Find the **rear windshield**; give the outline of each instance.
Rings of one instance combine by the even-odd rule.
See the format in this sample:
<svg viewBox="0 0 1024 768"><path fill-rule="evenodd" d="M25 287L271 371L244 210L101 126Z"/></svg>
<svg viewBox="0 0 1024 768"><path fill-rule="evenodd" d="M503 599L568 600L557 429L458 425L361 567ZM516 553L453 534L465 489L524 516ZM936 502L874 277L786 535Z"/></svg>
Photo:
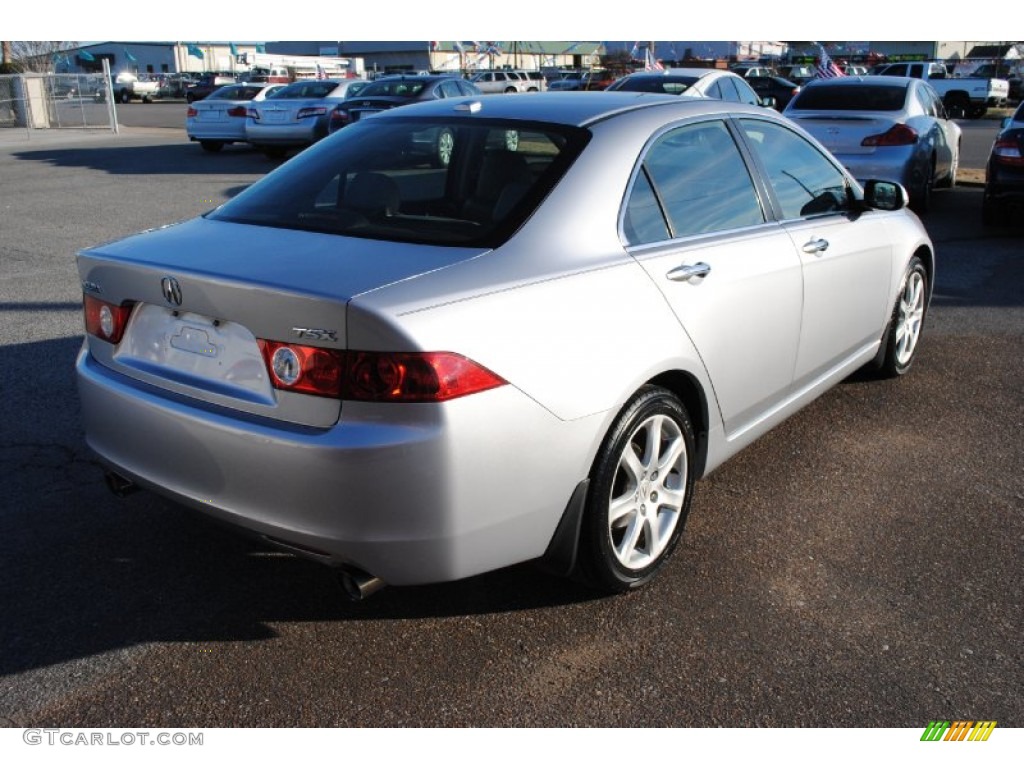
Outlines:
<svg viewBox="0 0 1024 768"><path fill-rule="evenodd" d="M681 77L657 76L653 77L627 78L608 90L619 90L633 92L644 92L659 93L680 94L684 92L699 79L695 77Z"/></svg>
<svg viewBox="0 0 1024 768"><path fill-rule="evenodd" d="M420 94L428 83L422 80L415 80L401 79L399 80L381 80L369 83L361 92L360 96L391 96L411 98Z"/></svg>
<svg viewBox="0 0 1024 768"><path fill-rule="evenodd" d="M308 99L323 98L329 95L340 83L332 81L308 81L289 85L281 90L274 93L267 98L271 99Z"/></svg>
<svg viewBox="0 0 1024 768"><path fill-rule="evenodd" d="M376 116L349 125L304 152L207 216L217 220L376 239L445 245L495 247L509 237L534 210L579 154L590 135L586 130L557 125L462 118L430 119Z"/></svg>
<svg viewBox="0 0 1024 768"><path fill-rule="evenodd" d="M233 85L231 86L225 86L213 92L208 98L210 100L251 100L265 87L261 85L252 86L240 85Z"/></svg>
<svg viewBox="0 0 1024 768"><path fill-rule="evenodd" d="M898 111L904 108L907 92L907 85L836 85L810 87L802 90L796 97L790 109L844 111Z"/></svg>

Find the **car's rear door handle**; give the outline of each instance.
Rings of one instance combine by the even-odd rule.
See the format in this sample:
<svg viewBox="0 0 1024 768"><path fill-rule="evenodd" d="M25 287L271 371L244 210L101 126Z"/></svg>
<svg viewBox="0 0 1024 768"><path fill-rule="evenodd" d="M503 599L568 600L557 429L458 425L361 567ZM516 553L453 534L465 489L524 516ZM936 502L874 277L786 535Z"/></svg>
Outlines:
<svg viewBox="0 0 1024 768"><path fill-rule="evenodd" d="M802 250L806 253L820 253L825 251L829 246L828 240L821 238L808 241L808 242L803 245Z"/></svg>
<svg viewBox="0 0 1024 768"><path fill-rule="evenodd" d="M686 281L696 277L704 277L710 273L711 269L710 265L703 262L699 262L692 265L682 265L671 270L666 275L668 279L675 281Z"/></svg>

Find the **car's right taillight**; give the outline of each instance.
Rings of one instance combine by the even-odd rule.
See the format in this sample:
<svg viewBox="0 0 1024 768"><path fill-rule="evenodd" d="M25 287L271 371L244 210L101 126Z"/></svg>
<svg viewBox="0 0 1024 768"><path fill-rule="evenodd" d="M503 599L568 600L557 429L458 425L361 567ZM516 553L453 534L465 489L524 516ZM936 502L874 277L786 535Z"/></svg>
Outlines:
<svg viewBox="0 0 1024 768"><path fill-rule="evenodd" d="M997 162L1004 165L1019 166L1024 166L1024 156L1022 156L1020 141L1015 138L1005 137L1007 138L997 138L992 149L992 158Z"/></svg>
<svg viewBox="0 0 1024 768"><path fill-rule="evenodd" d="M863 139L861 143L862 146L899 146L914 145L918 140L918 134L914 129L902 123L897 123L888 130L883 133L869 136Z"/></svg>
<svg viewBox="0 0 1024 768"><path fill-rule="evenodd" d="M239 117L244 118L248 116L248 109L244 106L239 105L228 109L226 114L231 117Z"/></svg>
<svg viewBox="0 0 1024 768"><path fill-rule="evenodd" d="M336 107L329 116L328 127L329 132L334 132L348 125L351 121L351 116L347 111Z"/></svg>
<svg viewBox="0 0 1024 768"><path fill-rule="evenodd" d="M505 380L466 357L451 352L424 352L410 353L353 351L348 353L343 394L344 399L380 402L442 402L505 385Z"/></svg>

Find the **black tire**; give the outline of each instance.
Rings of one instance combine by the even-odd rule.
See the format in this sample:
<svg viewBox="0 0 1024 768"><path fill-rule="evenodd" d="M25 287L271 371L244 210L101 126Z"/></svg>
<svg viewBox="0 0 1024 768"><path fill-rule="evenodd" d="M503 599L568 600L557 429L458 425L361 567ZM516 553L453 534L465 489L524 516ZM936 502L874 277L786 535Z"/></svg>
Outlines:
<svg viewBox="0 0 1024 768"><path fill-rule="evenodd" d="M879 368L879 375L883 378L893 378L904 375L910 370L918 349L926 315L929 291L928 284L928 275L921 259L915 256L910 261L893 309L886 341L885 356Z"/></svg>
<svg viewBox="0 0 1024 768"><path fill-rule="evenodd" d="M981 105L983 106L973 106L968 109L966 115L968 119L981 119L987 112L987 106Z"/></svg>
<svg viewBox="0 0 1024 768"><path fill-rule="evenodd" d="M927 214L931 206L931 198L934 185L934 180L935 174L934 161L929 167L928 174L921 188L911 197L910 206L918 215L922 215Z"/></svg>
<svg viewBox="0 0 1024 768"><path fill-rule="evenodd" d="M119 100L122 104L126 104L131 102L131 95L129 91L124 89L119 92Z"/></svg>
<svg viewBox="0 0 1024 768"><path fill-rule="evenodd" d="M268 147L264 146L259 148L267 158L274 159L279 159L285 157L287 150L282 147Z"/></svg>
<svg viewBox="0 0 1024 768"><path fill-rule="evenodd" d="M200 144L203 150L213 153L220 152L224 145L224 142L216 141L201 141Z"/></svg>
<svg viewBox="0 0 1024 768"><path fill-rule="evenodd" d="M661 387L647 386L636 393L622 409L606 436L595 461L591 475L581 533L578 577L597 588L614 594L642 587L662 568L678 544L688 513L693 492L694 432L688 412L675 395Z"/></svg>
<svg viewBox="0 0 1024 768"><path fill-rule="evenodd" d="M969 98L963 94L950 94L944 103L947 112L951 118L961 118L965 117L970 106Z"/></svg>

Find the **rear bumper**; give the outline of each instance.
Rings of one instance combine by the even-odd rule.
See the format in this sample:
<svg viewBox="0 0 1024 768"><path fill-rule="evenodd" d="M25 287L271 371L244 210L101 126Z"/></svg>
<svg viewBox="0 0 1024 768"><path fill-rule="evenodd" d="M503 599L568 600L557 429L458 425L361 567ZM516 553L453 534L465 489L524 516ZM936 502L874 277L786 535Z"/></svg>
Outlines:
<svg viewBox="0 0 1024 768"><path fill-rule="evenodd" d="M304 428L247 416L158 390L103 367L83 348L75 365L87 443L108 467L140 485L219 519L296 548L328 564L353 565L394 585L450 581L540 557L545 551L574 488L588 472L588 454L599 417L563 423L510 385L443 404L402 405L344 404L342 422L329 429Z"/></svg>

